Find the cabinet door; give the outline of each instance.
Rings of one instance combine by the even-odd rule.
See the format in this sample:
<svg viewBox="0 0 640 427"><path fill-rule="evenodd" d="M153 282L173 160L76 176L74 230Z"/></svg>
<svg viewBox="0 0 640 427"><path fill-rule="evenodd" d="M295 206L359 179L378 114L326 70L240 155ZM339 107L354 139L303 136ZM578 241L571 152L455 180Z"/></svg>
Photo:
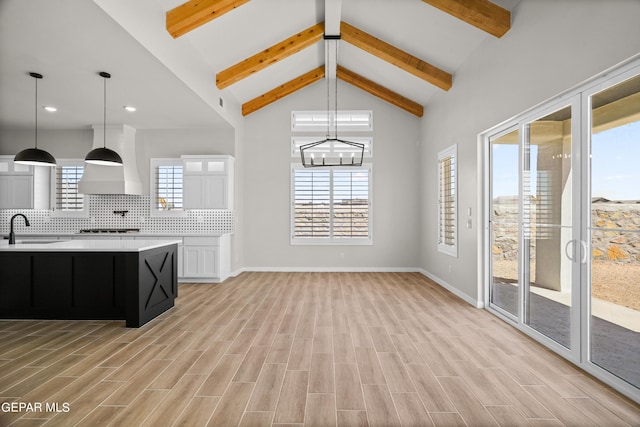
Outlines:
<svg viewBox="0 0 640 427"><path fill-rule="evenodd" d="M33 175L5 175L0 177L0 209L29 209L33 208Z"/></svg>
<svg viewBox="0 0 640 427"><path fill-rule="evenodd" d="M204 204L207 209L228 209L227 196L227 178L222 175L210 175L204 177L206 183L204 187L205 192L204 197L205 202Z"/></svg>
<svg viewBox="0 0 640 427"><path fill-rule="evenodd" d="M21 175L22 176L15 176L13 185L14 197L13 201L14 203L14 208L26 208L28 209L33 208L33 176L29 175L25 176Z"/></svg>
<svg viewBox="0 0 640 427"><path fill-rule="evenodd" d="M199 267L199 247L183 246L183 271L184 277L198 277Z"/></svg>
<svg viewBox="0 0 640 427"><path fill-rule="evenodd" d="M187 175L185 174L183 178L183 203L185 209L201 209L205 207L204 204L203 195L205 192L205 183L203 179L203 175Z"/></svg>
<svg viewBox="0 0 640 427"><path fill-rule="evenodd" d="M10 176L0 176L0 209L10 209L10 202L11 198L9 193L10 191Z"/></svg>
<svg viewBox="0 0 640 427"><path fill-rule="evenodd" d="M219 277L218 260L218 247L200 247L200 256L202 268L201 275L205 277Z"/></svg>
<svg viewBox="0 0 640 427"><path fill-rule="evenodd" d="M183 261L184 277L199 277L214 278L219 276L218 267L218 247L212 246L183 246Z"/></svg>

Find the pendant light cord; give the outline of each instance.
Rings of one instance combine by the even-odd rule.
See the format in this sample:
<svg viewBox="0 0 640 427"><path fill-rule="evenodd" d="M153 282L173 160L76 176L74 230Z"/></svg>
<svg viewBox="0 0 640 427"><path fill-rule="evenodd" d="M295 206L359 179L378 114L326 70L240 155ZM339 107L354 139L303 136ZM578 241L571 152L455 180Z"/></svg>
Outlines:
<svg viewBox="0 0 640 427"><path fill-rule="evenodd" d="M103 101L104 99L103 108L103 148L106 148L106 83L107 79L104 75L103 78L104 82L103 89L104 87L103 94Z"/></svg>
<svg viewBox="0 0 640 427"><path fill-rule="evenodd" d="M326 76L327 80L327 128L326 139L330 139L330 121L331 123L330 114L330 85L329 76ZM329 49L331 42L327 42L325 48L325 64L329 64L329 55L330 57Z"/></svg>
<svg viewBox="0 0 640 427"><path fill-rule="evenodd" d="M35 149L39 148L38 147L37 145L38 141L38 82L38 78L36 77L34 78L35 82L35 133Z"/></svg>

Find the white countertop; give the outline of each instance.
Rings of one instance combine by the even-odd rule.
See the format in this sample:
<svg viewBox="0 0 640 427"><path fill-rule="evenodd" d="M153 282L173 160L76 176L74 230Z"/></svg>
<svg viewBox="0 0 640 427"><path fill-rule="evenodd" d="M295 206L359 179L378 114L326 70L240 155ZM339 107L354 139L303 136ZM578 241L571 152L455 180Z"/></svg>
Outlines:
<svg viewBox="0 0 640 427"><path fill-rule="evenodd" d="M23 244L21 240L18 236L16 245L9 245L7 240L0 240L0 252L140 252L172 244L178 244L183 243L179 240L173 240L169 239L163 240L115 240L101 239L89 240L85 239L71 240L55 240L48 242L44 239L36 241L31 241L25 240Z"/></svg>
<svg viewBox="0 0 640 427"><path fill-rule="evenodd" d="M18 241L20 237L29 238L38 238L43 237L43 240L50 238L52 239L57 237L64 238L80 237L85 238L92 238L99 239L103 237L134 237L139 238L150 237L154 238L159 237L165 237L169 238L174 237L178 238L181 237L219 237L229 233L212 233L184 232L139 232L117 233L90 233L68 232L49 233L47 232L27 232L21 231L15 235ZM6 236L10 233L6 231L4 232L0 232L0 236Z"/></svg>

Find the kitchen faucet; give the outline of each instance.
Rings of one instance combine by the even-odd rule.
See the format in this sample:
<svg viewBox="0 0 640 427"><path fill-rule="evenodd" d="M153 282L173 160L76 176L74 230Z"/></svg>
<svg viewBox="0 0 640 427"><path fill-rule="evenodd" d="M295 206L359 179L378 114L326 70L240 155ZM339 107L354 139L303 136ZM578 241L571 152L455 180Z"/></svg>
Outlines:
<svg viewBox="0 0 640 427"><path fill-rule="evenodd" d="M19 213L12 216L10 222L9 244L15 244L15 240L14 225L14 219L19 216L23 217L25 222L26 226L30 226L30 224L27 218L24 214Z"/></svg>

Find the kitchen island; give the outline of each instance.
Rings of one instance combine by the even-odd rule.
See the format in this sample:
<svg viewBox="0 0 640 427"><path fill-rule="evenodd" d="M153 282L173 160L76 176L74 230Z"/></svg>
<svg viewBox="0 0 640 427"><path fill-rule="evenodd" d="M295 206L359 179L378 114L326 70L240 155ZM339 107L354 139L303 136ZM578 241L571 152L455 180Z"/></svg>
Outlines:
<svg viewBox="0 0 640 427"><path fill-rule="evenodd" d="M171 308L177 295L177 240L106 240L28 241L21 242L19 237L15 245L9 245L6 240L0 242L0 319L59 319L126 320L126 327L139 327Z"/></svg>

